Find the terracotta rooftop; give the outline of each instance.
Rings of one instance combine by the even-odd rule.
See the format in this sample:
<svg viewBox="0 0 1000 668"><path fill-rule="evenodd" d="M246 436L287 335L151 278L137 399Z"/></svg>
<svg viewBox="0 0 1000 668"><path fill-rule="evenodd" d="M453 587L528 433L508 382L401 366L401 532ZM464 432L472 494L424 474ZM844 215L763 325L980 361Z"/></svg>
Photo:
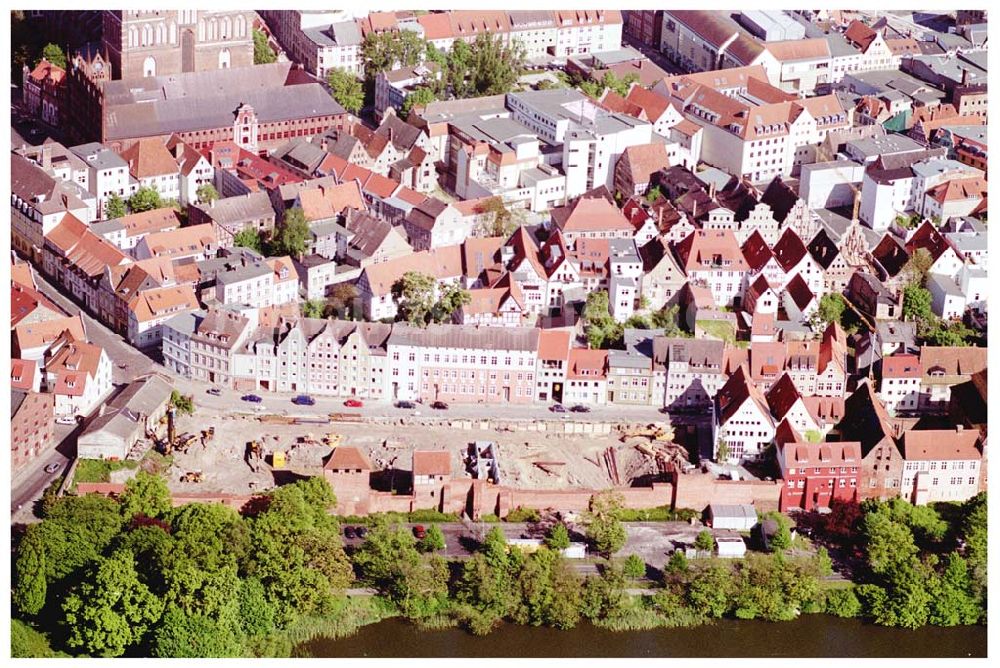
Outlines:
<svg viewBox="0 0 1000 668"><path fill-rule="evenodd" d="M904 433L901 450L906 461L979 460L983 457L977 445L979 440L979 434L978 430L958 428L954 430L911 430Z"/></svg>
<svg viewBox="0 0 1000 668"><path fill-rule="evenodd" d="M429 451L415 450L412 456L412 473L414 476L423 475L437 475L450 476L452 471L451 464L451 456L448 451L440 450Z"/></svg>
<svg viewBox="0 0 1000 668"><path fill-rule="evenodd" d="M372 467L366 456L357 447L342 446L338 446L332 452L324 466L325 470L343 469L354 470L360 470L364 472L371 471Z"/></svg>

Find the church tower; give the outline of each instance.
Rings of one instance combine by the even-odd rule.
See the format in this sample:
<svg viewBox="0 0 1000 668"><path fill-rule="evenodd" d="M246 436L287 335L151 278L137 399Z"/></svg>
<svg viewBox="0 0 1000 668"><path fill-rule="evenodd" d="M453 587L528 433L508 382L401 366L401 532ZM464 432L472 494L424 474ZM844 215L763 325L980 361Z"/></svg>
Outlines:
<svg viewBox="0 0 1000 668"><path fill-rule="evenodd" d="M253 65L253 50L252 29L254 12L246 10L110 10L103 13L103 47L109 58L115 75L123 79L129 79Z"/></svg>

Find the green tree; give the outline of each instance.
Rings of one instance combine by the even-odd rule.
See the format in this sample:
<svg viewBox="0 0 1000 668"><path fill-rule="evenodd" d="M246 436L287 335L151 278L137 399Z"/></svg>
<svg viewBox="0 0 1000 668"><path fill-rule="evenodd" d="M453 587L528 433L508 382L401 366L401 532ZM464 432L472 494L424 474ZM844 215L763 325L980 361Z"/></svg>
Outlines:
<svg viewBox="0 0 1000 668"><path fill-rule="evenodd" d="M717 462L725 463L729 461L730 455L730 448L727 441L720 438L717 444L716 457Z"/></svg>
<svg viewBox="0 0 1000 668"><path fill-rule="evenodd" d="M163 610L163 603L139 580L131 553L123 551L106 558L98 557L83 580L66 598L62 606L69 634L66 641L68 646L81 649L91 655L106 657L121 656L127 648L137 643L151 626L158 621Z"/></svg>
<svg viewBox="0 0 1000 668"><path fill-rule="evenodd" d="M404 120L408 118L411 111L414 107L424 107L437 99L437 97L433 89L428 86L420 86L406 97L399 112L400 117Z"/></svg>
<svg viewBox="0 0 1000 668"><path fill-rule="evenodd" d="M12 594L12 603L24 615L32 617L38 614L45 605L47 593L45 540L36 526L29 526L19 544L14 564L14 574Z"/></svg>
<svg viewBox="0 0 1000 668"><path fill-rule="evenodd" d="M860 616L862 609L862 605L855 592L853 587L834 590L827 592L825 613L844 618L852 618Z"/></svg>
<svg viewBox="0 0 1000 668"><path fill-rule="evenodd" d="M909 285L922 288L925 287L930 269L934 262L933 257L926 248L919 248L914 251L903 269L904 275L907 276Z"/></svg>
<svg viewBox="0 0 1000 668"><path fill-rule="evenodd" d="M209 203L219 199L220 195L212 183L204 183L196 189L196 197L199 203Z"/></svg>
<svg viewBox="0 0 1000 668"><path fill-rule="evenodd" d="M929 620L932 624L940 626L969 625L978 623L982 608L974 592L974 588L966 560L956 553L952 553L946 556L946 565L940 577L932 580L934 584Z"/></svg>
<svg viewBox="0 0 1000 668"><path fill-rule="evenodd" d="M553 525L545 539L545 543L551 550L560 551L569 547L571 542L568 530L565 524L561 522Z"/></svg>
<svg viewBox="0 0 1000 668"><path fill-rule="evenodd" d="M457 41L453 44L449 59L448 78L456 98L476 97L506 93L513 89L522 73L524 64L525 51L518 41L506 45L499 35L488 33L480 33L471 45Z"/></svg>
<svg viewBox="0 0 1000 668"><path fill-rule="evenodd" d="M679 575L687 572L689 567L689 563L685 553L681 550L675 550L668 561L666 567L666 571L669 573Z"/></svg>
<svg viewBox="0 0 1000 668"><path fill-rule="evenodd" d="M139 213L156 209L163 208L164 204L159 192L154 188L147 186L142 186L128 199L128 204L129 210L133 213Z"/></svg>
<svg viewBox="0 0 1000 668"><path fill-rule="evenodd" d="M328 312L340 313L351 307L359 295L357 288L352 283L343 282L335 284L329 288L328 305Z"/></svg>
<svg viewBox="0 0 1000 668"><path fill-rule="evenodd" d="M676 337L684 335L684 331L680 328L679 306L676 304L669 307L665 305L653 313L651 317L652 327L664 330L664 336L669 337Z"/></svg>
<svg viewBox="0 0 1000 668"><path fill-rule="evenodd" d="M213 658L242 656L244 652L241 635L231 622L223 621L199 614L191 614L175 606L171 606L166 611L153 632L151 652L153 657L174 658Z"/></svg>
<svg viewBox="0 0 1000 668"><path fill-rule="evenodd" d="M426 531L424 538L419 541L417 545L418 550L425 553L444 550L446 546L444 534L438 525L432 524Z"/></svg>
<svg viewBox="0 0 1000 668"><path fill-rule="evenodd" d="M649 188L645 196L646 200L651 204L656 202L662 197L662 193L659 185L655 185Z"/></svg>
<svg viewBox="0 0 1000 668"><path fill-rule="evenodd" d="M358 114L364 103L364 93L362 82L351 73L345 70L333 68L327 72L327 82L330 88L331 95L344 109L353 114Z"/></svg>
<svg viewBox="0 0 1000 668"><path fill-rule="evenodd" d="M623 568L624 575L628 578L637 579L645 576L646 570L646 564L640 556L636 554L632 554L627 557L624 563Z"/></svg>
<svg viewBox="0 0 1000 668"><path fill-rule="evenodd" d="M431 316L432 310L436 302L434 294L436 279L431 275L411 271L405 273L392 287L391 292L397 304L400 318L413 325L422 327L426 325Z"/></svg>
<svg viewBox="0 0 1000 668"><path fill-rule="evenodd" d="M696 549L702 552L714 552L714 539L711 532L706 529L699 532L694 543Z"/></svg>
<svg viewBox="0 0 1000 668"><path fill-rule="evenodd" d="M627 585L626 580L621 568L611 564L602 570L600 577L590 577L585 581L582 596L581 613L590 620L606 620L620 618L625 611L628 601L625 591Z"/></svg>
<svg viewBox="0 0 1000 668"><path fill-rule="evenodd" d="M362 45L362 58L364 62L366 77L373 80L378 73L392 69L395 60L393 41L393 36L387 33L370 32L366 35Z"/></svg>
<svg viewBox="0 0 1000 668"><path fill-rule="evenodd" d="M623 328L621 324L616 322L611 315L608 292L604 290L589 293L582 314L585 324L585 333L590 347L595 349L610 347L623 337Z"/></svg>
<svg viewBox="0 0 1000 668"><path fill-rule="evenodd" d="M50 63L65 70L67 67L67 62L66 57L62 49L57 45L53 43L48 43L43 48L38 62L44 59Z"/></svg>
<svg viewBox="0 0 1000 668"><path fill-rule="evenodd" d="M903 293L903 314L905 319L919 321L933 319L933 314L931 308L932 295L929 291L917 285L912 284L905 287Z"/></svg>
<svg viewBox="0 0 1000 668"><path fill-rule="evenodd" d="M194 405L193 398L187 395L183 395L177 390L171 391L170 404L179 414L185 414L192 415L194 412Z"/></svg>
<svg viewBox="0 0 1000 668"><path fill-rule="evenodd" d="M298 257L304 254L309 236L309 226L303 210L299 207L293 207L286 210L281 224L276 228L273 243L273 254Z"/></svg>
<svg viewBox="0 0 1000 668"><path fill-rule="evenodd" d="M441 323L450 320L453 313L462 307L471 303L471 295L468 290L463 287L460 281L455 282L443 285L438 299L431 309L431 318L434 322Z"/></svg>
<svg viewBox="0 0 1000 668"><path fill-rule="evenodd" d="M324 314L326 303L322 300L316 299L303 302L301 308L303 317L310 318L322 318Z"/></svg>
<svg viewBox="0 0 1000 668"><path fill-rule="evenodd" d="M139 514L154 518L166 516L172 507L170 492L163 477L140 470L135 477L127 482L121 496L121 508L124 518L130 519Z"/></svg>
<svg viewBox="0 0 1000 668"><path fill-rule="evenodd" d="M105 219L111 220L120 218L126 215L126 208L125 203L117 193L113 193L106 202L104 211Z"/></svg>
<svg viewBox="0 0 1000 668"><path fill-rule="evenodd" d="M960 321L944 321L935 319L929 331L925 332L925 337L926 343L937 346L960 347L964 347L969 345L969 341L975 336L975 332Z"/></svg>
<svg viewBox="0 0 1000 668"><path fill-rule="evenodd" d="M730 607L730 599L733 589L733 582L728 569L717 565L713 565L699 572L697 576L692 580L687 589L687 601L694 611L707 618L720 618L727 613Z"/></svg>
<svg viewBox="0 0 1000 668"><path fill-rule="evenodd" d="M905 524L895 521L885 512L867 512L861 522L861 530L867 541L867 557L869 565L874 573L880 575L887 574L908 564L917 555L917 548L914 542L912 531Z"/></svg>
<svg viewBox="0 0 1000 668"><path fill-rule="evenodd" d="M488 199L480 204L479 213L486 214L492 214L487 221L480 226L479 232L482 236L493 237L508 237L520 226L524 223L524 213L522 209L512 209L505 204L502 197L496 196Z"/></svg>
<svg viewBox="0 0 1000 668"><path fill-rule="evenodd" d="M817 311L817 317L823 324L837 323L841 323L846 307L846 303L842 295L838 293L833 292L825 294L821 299Z"/></svg>
<svg viewBox="0 0 1000 668"><path fill-rule="evenodd" d="M269 45L267 35L261 30L253 29L254 58L254 64L257 65L273 63L277 60L277 55Z"/></svg>
<svg viewBox="0 0 1000 668"><path fill-rule="evenodd" d="M233 242L233 246L248 248L260 254L263 254L263 244L260 235L256 229L252 227L247 227L234 235Z"/></svg>
<svg viewBox="0 0 1000 668"><path fill-rule="evenodd" d="M777 523L777 529L773 536L770 537L769 544L773 552L779 552L787 549L791 547L791 530L789 518L781 513L769 513L766 517L773 520Z"/></svg>
<svg viewBox="0 0 1000 668"><path fill-rule="evenodd" d="M258 578L247 578L241 580L238 595L238 603L240 627L245 635L252 638L265 636L274 629L275 613L274 605L268 600L264 587Z"/></svg>
<svg viewBox="0 0 1000 668"><path fill-rule="evenodd" d="M625 527L618 518L618 514L624 505L624 497L619 493L611 490L607 490L592 496L589 503L589 511L585 514L586 530L586 535L597 551L605 555L609 556L620 550L626 544L627 534Z"/></svg>
<svg viewBox="0 0 1000 668"><path fill-rule="evenodd" d="M41 535L45 553L46 579L49 584L60 583L69 576L76 574L84 567L98 558L119 533L124 524L117 501L94 494L75 497L63 497L51 510L45 521L38 525L36 529Z"/></svg>

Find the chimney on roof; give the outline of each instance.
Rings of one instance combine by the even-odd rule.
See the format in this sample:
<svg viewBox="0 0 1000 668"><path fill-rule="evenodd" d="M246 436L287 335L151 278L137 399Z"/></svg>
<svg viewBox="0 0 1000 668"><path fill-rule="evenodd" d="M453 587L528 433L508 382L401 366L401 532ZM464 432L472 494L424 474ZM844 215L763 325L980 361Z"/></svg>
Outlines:
<svg viewBox="0 0 1000 668"><path fill-rule="evenodd" d="M956 425L956 432L958 432L960 433L964 431L964 425L960 424Z"/></svg>
<svg viewBox="0 0 1000 668"><path fill-rule="evenodd" d="M714 200L715 199L716 191L716 184L713 180L709 185L709 195L710 199Z"/></svg>
<svg viewBox="0 0 1000 668"><path fill-rule="evenodd" d="M41 150L41 165L43 169L49 169L51 166L51 144L46 143L42 145ZM963 83L964 86L964 80Z"/></svg>
<svg viewBox="0 0 1000 668"><path fill-rule="evenodd" d="M961 85L966 87L968 84L969 70L966 68L962 68L962 72Z"/></svg>

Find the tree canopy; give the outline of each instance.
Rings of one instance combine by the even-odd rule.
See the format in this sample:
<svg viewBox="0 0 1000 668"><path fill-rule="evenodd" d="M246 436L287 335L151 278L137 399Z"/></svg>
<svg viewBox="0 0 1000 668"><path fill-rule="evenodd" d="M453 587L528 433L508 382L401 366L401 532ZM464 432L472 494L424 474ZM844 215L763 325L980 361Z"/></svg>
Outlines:
<svg viewBox="0 0 1000 668"><path fill-rule="evenodd" d="M303 210L299 207L293 207L286 210L281 222L277 227L271 243L271 254L298 257L304 254L309 236L309 226Z"/></svg>
<svg viewBox="0 0 1000 668"><path fill-rule="evenodd" d="M362 82L351 73L345 70L333 68L327 72L327 82L330 88L331 95L344 109L353 114L357 114L364 104L364 93Z"/></svg>
<svg viewBox="0 0 1000 668"><path fill-rule="evenodd" d="M59 46L53 43L48 43L43 48L39 60L44 59L50 63L65 70L67 67L67 60L64 52Z"/></svg>
<svg viewBox="0 0 1000 668"><path fill-rule="evenodd" d="M156 189L149 186L142 186L128 199L128 204L129 210L133 213L139 213L156 209L162 208L166 206L159 193Z"/></svg>
<svg viewBox="0 0 1000 668"><path fill-rule="evenodd" d="M277 59L277 55L269 45L267 36L262 30L253 29L254 59L254 65L274 63Z"/></svg>

